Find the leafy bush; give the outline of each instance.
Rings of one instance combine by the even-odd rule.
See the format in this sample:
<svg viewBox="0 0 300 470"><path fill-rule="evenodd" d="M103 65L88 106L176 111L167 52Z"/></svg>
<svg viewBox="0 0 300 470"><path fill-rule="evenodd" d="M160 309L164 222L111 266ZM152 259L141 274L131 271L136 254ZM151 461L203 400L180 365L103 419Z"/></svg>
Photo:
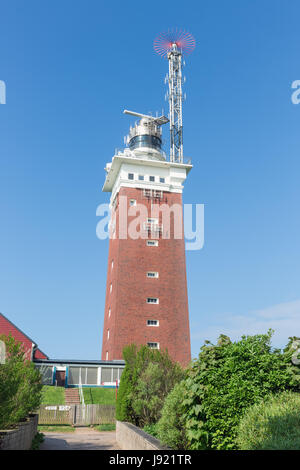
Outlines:
<svg viewBox="0 0 300 470"><path fill-rule="evenodd" d="M283 353L278 349L272 350L270 344L272 333L271 329L266 335L243 336L240 341L232 343L228 337L221 335L216 346L207 341L201 349L198 360L194 362L188 373L188 377L185 381L185 397L183 401L185 426L189 449L233 449L237 448L236 440L237 426L246 409L268 395L291 389L297 389L297 383L289 365L289 354Z"/></svg>
<svg viewBox="0 0 300 470"><path fill-rule="evenodd" d="M147 346L141 346L139 350L136 345L131 345L124 348L123 355L125 362L125 367L122 375L118 392L116 411L116 416L118 420L131 422L141 427L157 422L160 417L164 400L175 384L182 380L184 373L179 364L173 362L170 358L167 352L151 349Z"/></svg>
<svg viewBox="0 0 300 470"><path fill-rule="evenodd" d="M157 428L157 424L152 424L148 425L145 425L143 429L145 432L149 434L158 439L159 439L158 434Z"/></svg>
<svg viewBox="0 0 300 470"><path fill-rule="evenodd" d="M185 429L185 424L183 402L185 391L185 383L182 381L176 385L166 398L163 407L161 417L157 424L155 429L157 438L163 443L174 449L186 449L188 444L187 441Z"/></svg>
<svg viewBox="0 0 300 470"><path fill-rule="evenodd" d="M16 342L12 336L7 337L3 335L0 338L6 344L6 360L4 364L0 364L0 429L7 429L21 420L27 417L29 413L39 407L41 400L41 394L42 386L40 373L30 361L25 359L25 354L21 344Z"/></svg>
<svg viewBox="0 0 300 470"><path fill-rule="evenodd" d="M39 432L38 431L32 441L31 448L31 450L39 450L40 445L44 440L44 434Z"/></svg>
<svg viewBox="0 0 300 470"><path fill-rule="evenodd" d="M125 361L125 367L122 374L120 383L118 391L116 407L116 419L120 421L127 421L131 422L135 424L135 418L134 413L131 406L131 395L133 391L133 387L134 377L137 349L136 345L133 344L128 346L123 349L123 357Z"/></svg>
<svg viewBox="0 0 300 470"><path fill-rule="evenodd" d="M300 450L300 396L298 393L284 392L283 393L269 397L261 402L250 407L246 412L239 424L237 432L237 442L240 449L245 450Z"/></svg>

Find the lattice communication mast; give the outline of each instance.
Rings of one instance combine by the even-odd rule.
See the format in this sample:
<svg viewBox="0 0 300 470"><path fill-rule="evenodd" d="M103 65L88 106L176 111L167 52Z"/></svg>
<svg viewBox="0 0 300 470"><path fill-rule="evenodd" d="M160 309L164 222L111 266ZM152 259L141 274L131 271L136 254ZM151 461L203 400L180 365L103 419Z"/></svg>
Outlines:
<svg viewBox="0 0 300 470"><path fill-rule="evenodd" d="M195 40L190 33L176 29L176 31L170 31L160 34L154 41L154 50L163 57L167 57L169 61L169 74L165 77L169 84L169 90L168 94L169 102L170 140L170 161L178 163L183 163L183 133L182 110L182 103L183 99L182 90L182 67L184 63L182 59L183 54L189 54L195 49Z"/></svg>

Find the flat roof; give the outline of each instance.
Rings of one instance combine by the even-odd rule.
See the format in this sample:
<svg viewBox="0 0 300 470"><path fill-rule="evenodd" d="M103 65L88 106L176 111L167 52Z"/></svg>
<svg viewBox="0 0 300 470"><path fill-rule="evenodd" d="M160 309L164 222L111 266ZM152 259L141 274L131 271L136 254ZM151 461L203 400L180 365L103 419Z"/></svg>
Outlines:
<svg viewBox="0 0 300 470"><path fill-rule="evenodd" d="M75 360L67 359L36 359L35 358L34 363L51 364L80 364L89 365L87 364L94 365L108 365L106 366L115 365L125 365L125 361L123 360L113 360L109 361L103 360L85 360L73 359Z"/></svg>

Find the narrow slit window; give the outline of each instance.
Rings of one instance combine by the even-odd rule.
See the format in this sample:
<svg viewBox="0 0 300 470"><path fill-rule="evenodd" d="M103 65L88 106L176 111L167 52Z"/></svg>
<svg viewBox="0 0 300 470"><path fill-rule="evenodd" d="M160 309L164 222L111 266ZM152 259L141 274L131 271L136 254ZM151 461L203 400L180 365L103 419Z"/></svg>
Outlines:
<svg viewBox="0 0 300 470"><path fill-rule="evenodd" d="M159 326L159 321L157 320L147 320L147 326Z"/></svg>
<svg viewBox="0 0 300 470"><path fill-rule="evenodd" d="M146 246L158 246L158 240L147 240L146 244L148 245Z"/></svg>
<svg viewBox="0 0 300 470"><path fill-rule="evenodd" d="M152 272L147 272L147 277L150 278L157 278L159 277L159 273L158 272L154 272L150 271Z"/></svg>
<svg viewBox="0 0 300 470"><path fill-rule="evenodd" d="M147 298L147 303L150 304L157 304L159 303L159 299L157 298Z"/></svg>

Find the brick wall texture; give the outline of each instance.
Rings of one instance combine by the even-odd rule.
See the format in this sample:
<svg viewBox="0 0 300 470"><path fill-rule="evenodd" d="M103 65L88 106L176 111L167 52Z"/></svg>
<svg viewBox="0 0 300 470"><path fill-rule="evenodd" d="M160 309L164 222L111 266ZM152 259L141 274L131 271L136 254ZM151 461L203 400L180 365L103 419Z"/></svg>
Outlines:
<svg viewBox="0 0 300 470"><path fill-rule="evenodd" d="M163 234L154 236L140 227L147 239L158 239L158 246L147 246L145 238L131 239L110 238L109 250L105 309L102 348L102 360L122 359L122 351L124 346L133 343L140 345L150 342L159 343L160 349L167 349L172 359L186 367L191 358L185 254L185 246L183 234L183 224L181 230L181 239L174 238L174 226L172 212L170 229L165 222L163 226ZM137 203L145 205L148 210L148 217L151 217L151 206L155 204L171 206L176 203L182 216L182 196L178 193L163 192L163 199L146 198L142 189L121 187L117 200L115 211L116 219L116 233L119 234L119 213L124 210L124 196L127 196L127 209L131 198L135 199ZM159 278L147 278L147 271L159 272ZM147 304L147 297L159 299L159 304ZM159 320L159 326L147 326L147 320ZM135 218L137 214L128 217L128 227ZM161 212L159 218L159 225L163 222Z"/></svg>

